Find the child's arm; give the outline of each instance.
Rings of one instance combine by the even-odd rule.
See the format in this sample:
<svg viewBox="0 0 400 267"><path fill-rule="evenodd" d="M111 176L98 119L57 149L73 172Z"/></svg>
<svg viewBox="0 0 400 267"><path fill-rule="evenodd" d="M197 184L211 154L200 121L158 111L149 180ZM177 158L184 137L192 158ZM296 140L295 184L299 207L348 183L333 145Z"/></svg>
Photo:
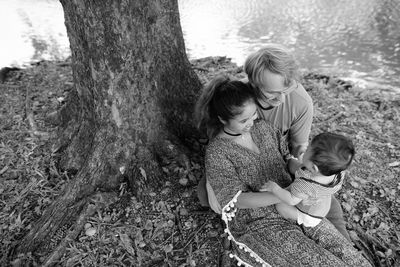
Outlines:
<svg viewBox="0 0 400 267"><path fill-rule="evenodd" d="M269 181L262 187L261 191L268 191L273 193L281 200L287 204L293 206L297 204L302 201L302 199L294 196L287 190L282 188L277 184L275 182Z"/></svg>
<svg viewBox="0 0 400 267"><path fill-rule="evenodd" d="M276 204L281 202L281 200L274 194L270 192L242 192L237 199L237 203L236 204L238 208L253 208L264 207Z"/></svg>

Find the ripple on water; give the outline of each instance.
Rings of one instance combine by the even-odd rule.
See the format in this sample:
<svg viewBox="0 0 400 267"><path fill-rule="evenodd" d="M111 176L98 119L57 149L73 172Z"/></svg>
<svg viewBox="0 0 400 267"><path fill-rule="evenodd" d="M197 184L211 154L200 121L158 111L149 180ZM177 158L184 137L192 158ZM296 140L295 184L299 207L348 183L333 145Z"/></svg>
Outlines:
<svg viewBox="0 0 400 267"><path fill-rule="evenodd" d="M358 79L373 79L387 85L400 87L400 59L400 0L351 0L285 0L209 0L205 1L191 0L178 0L180 8L181 20L188 55L191 59L209 56L227 56L241 66L246 56L269 42L281 43L289 47L296 55L303 67L331 74ZM1 0L0 5L0 24L13 27L3 27L0 48L0 68L4 66L19 66L42 59L55 60L66 58L70 54L68 41L63 20L62 8L58 0Z"/></svg>

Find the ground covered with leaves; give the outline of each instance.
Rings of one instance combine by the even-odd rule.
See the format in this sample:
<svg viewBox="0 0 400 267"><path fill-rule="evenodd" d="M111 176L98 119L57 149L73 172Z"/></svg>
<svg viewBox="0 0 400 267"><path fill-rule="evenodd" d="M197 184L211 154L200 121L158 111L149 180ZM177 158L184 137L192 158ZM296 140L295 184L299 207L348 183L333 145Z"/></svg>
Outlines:
<svg viewBox="0 0 400 267"><path fill-rule="evenodd" d="M131 194L126 183L122 183L118 191L110 193L112 201L95 212L86 223L78 238L69 242L66 251L56 266L228 266L222 221L214 213L198 204L195 187L204 174L201 153L194 153L188 169L184 169L172 161L162 167L168 178L161 189L143 193L145 198L140 201ZM356 146L357 154L349 175L338 197L341 201L350 234L356 247L368 254L375 266L400 266L400 180L400 94L377 89L365 91L337 78L313 73L305 73L302 82L314 101L315 113L312 136L324 131L340 132L352 138ZM43 213L46 208L62 191L72 177L57 167L56 157L52 154L52 145L57 138L56 129L51 123L51 114L62 106L73 85L70 63L66 62L42 62L25 70L12 72L4 83L0 85L1 112L0 117L0 266L40 266L46 255L13 255L15 246ZM220 72L240 78L245 77L242 69L225 58L207 58L191 62L203 84Z"/></svg>

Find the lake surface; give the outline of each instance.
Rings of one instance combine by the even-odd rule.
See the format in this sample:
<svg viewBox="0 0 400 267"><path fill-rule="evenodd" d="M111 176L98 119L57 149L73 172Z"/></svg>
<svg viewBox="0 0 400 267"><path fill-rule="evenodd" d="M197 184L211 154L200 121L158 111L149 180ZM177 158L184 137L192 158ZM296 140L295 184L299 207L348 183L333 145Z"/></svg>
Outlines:
<svg viewBox="0 0 400 267"><path fill-rule="evenodd" d="M179 0L181 21L187 52L190 59L212 56L228 56L239 65L243 64L245 57L250 53L260 48L266 43L274 42L283 44L291 49L295 54L303 68L347 78L367 88L379 87L400 92L400 0L394 0L262 0ZM0 0L0 22L2 26L2 35L0 45L0 67L9 66L21 67L40 60L62 60L70 55L69 46L63 19L63 11L60 3L55 0Z"/></svg>

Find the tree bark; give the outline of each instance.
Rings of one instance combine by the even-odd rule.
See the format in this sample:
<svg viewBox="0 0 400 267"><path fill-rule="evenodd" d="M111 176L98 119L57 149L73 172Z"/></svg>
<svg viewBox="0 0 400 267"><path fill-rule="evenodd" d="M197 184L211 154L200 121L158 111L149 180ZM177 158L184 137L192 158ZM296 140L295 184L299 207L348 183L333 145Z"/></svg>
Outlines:
<svg viewBox="0 0 400 267"><path fill-rule="evenodd" d="M136 194L145 186L159 186L161 172L158 164L154 146L172 143L164 140L187 140L197 136L191 120L194 102L201 85L186 56L182 32L180 25L177 1L155 0L61 0L64 10L66 26L72 54L72 68L75 87L62 111L59 143L54 145L54 151L61 157L61 167L77 174L62 194L49 208L33 228L20 243L18 252L44 254L59 244L60 240L52 240L53 236L63 228L63 232L73 229L77 216L90 205L89 197L99 190L105 191L115 189L123 178L127 178Z"/></svg>

